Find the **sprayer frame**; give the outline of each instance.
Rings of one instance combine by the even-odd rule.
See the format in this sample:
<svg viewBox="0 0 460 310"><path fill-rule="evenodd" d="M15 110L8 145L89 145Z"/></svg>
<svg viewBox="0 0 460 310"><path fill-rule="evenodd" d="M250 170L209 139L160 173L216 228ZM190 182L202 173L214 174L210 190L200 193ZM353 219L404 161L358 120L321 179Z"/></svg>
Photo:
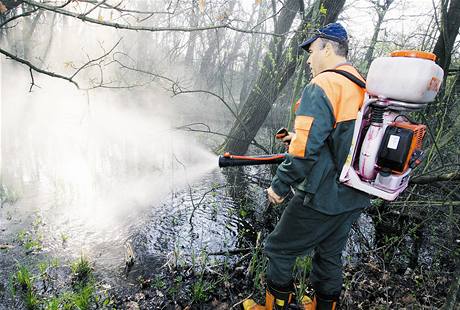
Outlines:
<svg viewBox="0 0 460 310"><path fill-rule="evenodd" d="M426 107L428 103L414 104L381 98L377 98L366 98L363 106L358 113L355 123L354 131L349 153L346 160L339 177L340 182L346 185L384 199L390 201L395 200L399 195L403 191L407 188L409 182L410 168L404 173L407 177L401 187L393 192L386 191L378 188L368 182L362 180L354 168L353 165L359 155L357 146L361 139L363 123L363 119L371 105L378 103L379 106L391 109L397 111L415 111L420 110Z"/></svg>

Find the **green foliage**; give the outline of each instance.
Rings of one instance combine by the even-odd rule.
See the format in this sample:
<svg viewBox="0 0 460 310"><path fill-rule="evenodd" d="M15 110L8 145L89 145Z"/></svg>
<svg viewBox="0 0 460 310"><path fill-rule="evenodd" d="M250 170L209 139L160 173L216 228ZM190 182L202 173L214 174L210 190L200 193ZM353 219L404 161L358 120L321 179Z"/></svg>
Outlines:
<svg viewBox="0 0 460 310"><path fill-rule="evenodd" d="M31 274L29 270L26 266L22 265L17 265L17 270L14 277L14 283L18 286L23 290L25 291L33 289L32 288L32 278Z"/></svg>
<svg viewBox="0 0 460 310"><path fill-rule="evenodd" d="M39 240L29 239L24 244L25 249L28 250L32 250L36 249L37 250L41 250L41 242Z"/></svg>
<svg viewBox="0 0 460 310"><path fill-rule="evenodd" d="M35 232L36 231L37 231L39 227L44 225L43 220L41 216L37 214L33 222L32 221L32 226Z"/></svg>
<svg viewBox="0 0 460 310"><path fill-rule="evenodd" d="M68 291L63 293L58 299L59 308L71 310L76 309L85 310L90 307L95 290L94 284L91 282L84 285L78 287L78 289L73 292Z"/></svg>
<svg viewBox="0 0 460 310"><path fill-rule="evenodd" d="M58 259L57 258L53 258L53 260L52 258L49 265L54 268L60 267L59 266L60 264Z"/></svg>
<svg viewBox="0 0 460 310"><path fill-rule="evenodd" d="M40 303L38 298L36 294L33 290L30 290L25 293L24 299L27 309L38 309Z"/></svg>
<svg viewBox="0 0 460 310"><path fill-rule="evenodd" d="M248 267L249 274L253 276L254 287L258 290L262 290L265 285L265 274L267 266L267 258L263 254L262 250L260 246L256 246L252 252L251 260ZM261 235L259 232L258 237L258 241Z"/></svg>
<svg viewBox="0 0 460 310"><path fill-rule="evenodd" d="M24 241L26 237L27 231L24 229L23 229L19 231L17 236L17 240L21 243L24 242Z"/></svg>
<svg viewBox="0 0 460 310"><path fill-rule="evenodd" d="M306 285L308 277L312 268L312 259L309 255L304 257L298 257L296 260L294 269L295 273L295 278L296 280L299 284L299 286L296 286L296 296L302 296L305 294L306 290Z"/></svg>
<svg viewBox="0 0 460 310"><path fill-rule="evenodd" d="M153 283L152 286L156 289L160 290L165 288L166 287L166 283L165 282L161 277L162 276L157 275L155 278Z"/></svg>
<svg viewBox="0 0 460 310"><path fill-rule="evenodd" d="M93 283L87 283L87 284L80 288L79 289L74 295L73 301L76 307L77 306L79 310L80 309L88 309L89 306L95 290L94 285Z"/></svg>
<svg viewBox="0 0 460 310"><path fill-rule="evenodd" d="M43 236L39 234L34 234L30 231L25 231L27 230L23 229L22 230L18 232L17 238L18 242L22 244L27 251L31 251L35 250L40 251L42 248L42 242Z"/></svg>
<svg viewBox="0 0 460 310"><path fill-rule="evenodd" d="M45 307L45 310L57 310L59 309L60 301L58 297L52 297L51 299L47 301L44 307Z"/></svg>
<svg viewBox="0 0 460 310"><path fill-rule="evenodd" d="M61 239L63 244L67 242L68 238L69 238L68 235L64 234L66 233L61 233Z"/></svg>
<svg viewBox="0 0 460 310"><path fill-rule="evenodd" d="M213 284L202 279L204 278L200 277L199 281L193 283L192 288L192 298L193 302L197 302L200 303L204 302L209 299L209 295L210 291L214 288Z"/></svg>
<svg viewBox="0 0 460 310"><path fill-rule="evenodd" d="M48 262L44 261L38 264L38 269L40 274L39 275L42 281L47 281L49 278L48 269L49 271L50 265Z"/></svg>
<svg viewBox="0 0 460 310"><path fill-rule="evenodd" d="M13 286L20 288L21 292L21 296L22 296L27 309L37 309L39 305L39 300L37 296L33 287L33 278L30 271L26 266L22 265L18 265L17 270L13 277Z"/></svg>
<svg viewBox="0 0 460 310"><path fill-rule="evenodd" d="M15 281L15 277L14 275L10 275L8 281L8 288L12 295L15 296L16 296L16 290Z"/></svg>
<svg viewBox="0 0 460 310"><path fill-rule="evenodd" d="M322 2L319 10L319 12L320 14L326 16L327 14L327 10L324 6Z"/></svg>
<svg viewBox="0 0 460 310"><path fill-rule="evenodd" d="M44 261L43 261L39 263L38 266L38 267L40 274L42 274L46 273L48 267L48 263Z"/></svg>
<svg viewBox="0 0 460 310"><path fill-rule="evenodd" d="M80 258L71 264L71 268L73 277L77 282L82 282L87 281L90 277L92 273L92 268L91 264L87 258L82 255L81 254Z"/></svg>
<svg viewBox="0 0 460 310"><path fill-rule="evenodd" d="M177 294L181 291L182 284L183 280L183 278L180 274L173 279L173 285L172 285L168 288L167 293L173 298L171 299L175 299Z"/></svg>
<svg viewBox="0 0 460 310"><path fill-rule="evenodd" d="M383 199L377 198L376 199L372 199L371 202L371 206L374 207L380 207L384 205L385 201Z"/></svg>
<svg viewBox="0 0 460 310"><path fill-rule="evenodd" d="M24 303L28 309L38 309L55 310L59 309L78 310L85 310L90 308L97 298L95 283L92 274L92 268L90 263L85 257L81 256L78 260L71 264L72 277L75 282L71 291L67 291L57 296L51 296L41 299L36 293L33 283L33 279L39 276L34 276L26 266L18 265L16 271L11 280L12 291L15 296L17 287L19 289ZM43 281L49 281L48 272L49 268L56 268L60 264L55 260L48 262L40 262L38 265L38 270ZM110 297L104 298L104 305L110 304Z"/></svg>
<svg viewBox="0 0 460 310"><path fill-rule="evenodd" d="M198 279L192 284L191 291L191 298L193 303L202 303L208 300L210 293L214 288L215 284L204 279L206 267L210 263L209 258L206 250L204 248L198 257L192 251L192 267L197 275L198 275ZM182 276L181 281L182 283Z"/></svg>

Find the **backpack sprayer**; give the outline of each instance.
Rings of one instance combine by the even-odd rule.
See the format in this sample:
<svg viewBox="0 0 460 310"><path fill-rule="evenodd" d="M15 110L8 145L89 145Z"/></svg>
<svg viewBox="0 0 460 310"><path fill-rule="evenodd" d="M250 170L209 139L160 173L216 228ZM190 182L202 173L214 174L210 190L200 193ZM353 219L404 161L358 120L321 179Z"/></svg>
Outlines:
<svg viewBox="0 0 460 310"><path fill-rule="evenodd" d="M381 57L374 60L369 69L366 85L366 93L363 105L357 116L350 150L339 177L339 181L346 185L386 200L394 200L408 186L410 175L413 169L420 164L424 156L422 145L426 130L426 125L412 122L405 113L419 111L425 108L429 102L433 101L441 85L444 73L442 69L435 63L436 56L431 53L415 51L397 51L390 54L390 57ZM280 154L257 156L238 156L226 153L219 158L219 167L282 163L286 155ZM280 139L288 133L283 127L277 133L276 137Z"/></svg>
<svg viewBox="0 0 460 310"><path fill-rule="evenodd" d="M390 57L381 57L374 60L371 65L367 77L366 88L367 94L363 105L357 116L350 150L338 180L346 185L387 200L394 200L408 186L410 175L413 169L420 164L424 156L422 145L426 130L426 125L412 122L405 113L423 110L434 99L441 85L444 72L435 62L436 56L431 53L415 51L397 51L390 54Z"/></svg>

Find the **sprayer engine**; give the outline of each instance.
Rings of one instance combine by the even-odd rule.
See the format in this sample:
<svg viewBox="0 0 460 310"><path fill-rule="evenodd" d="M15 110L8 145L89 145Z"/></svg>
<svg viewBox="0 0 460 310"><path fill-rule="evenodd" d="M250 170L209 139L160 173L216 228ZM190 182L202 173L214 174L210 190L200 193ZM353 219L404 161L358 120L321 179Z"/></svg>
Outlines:
<svg viewBox="0 0 460 310"><path fill-rule="evenodd" d="M369 70L366 86L367 93L363 106L357 116L351 148L345 164L341 172L340 181L349 186L387 200L393 200L407 187L411 172L422 161L424 153L421 145L427 129L425 125L412 122L406 113L423 110L434 99L440 87L443 76L443 71L434 61L436 56L430 53L410 51L392 52L391 57L381 57L373 61Z"/></svg>

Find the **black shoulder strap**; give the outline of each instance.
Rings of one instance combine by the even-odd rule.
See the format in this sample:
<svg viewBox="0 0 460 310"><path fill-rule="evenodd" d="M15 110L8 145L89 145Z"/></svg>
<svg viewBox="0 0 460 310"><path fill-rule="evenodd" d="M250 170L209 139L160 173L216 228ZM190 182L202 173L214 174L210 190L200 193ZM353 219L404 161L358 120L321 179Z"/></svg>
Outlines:
<svg viewBox="0 0 460 310"><path fill-rule="evenodd" d="M360 87L365 89L366 86L365 83L352 74L348 72L343 70L333 69L329 69L322 72L334 72L343 76L347 78L356 84Z"/></svg>
<svg viewBox="0 0 460 310"><path fill-rule="evenodd" d="M343 70L333 69L329 69L322 72L334 72L343 76L347 78L351 81L353 82L361 88L365 89L365 82L362 81L352 74L348 72ZM337 170L338 172L339 170L337 160L334 154L334 150L332 146L332 144L331 135L329 135L326 140L326 142L328 146L332 156L334 164Z"/></svg>

